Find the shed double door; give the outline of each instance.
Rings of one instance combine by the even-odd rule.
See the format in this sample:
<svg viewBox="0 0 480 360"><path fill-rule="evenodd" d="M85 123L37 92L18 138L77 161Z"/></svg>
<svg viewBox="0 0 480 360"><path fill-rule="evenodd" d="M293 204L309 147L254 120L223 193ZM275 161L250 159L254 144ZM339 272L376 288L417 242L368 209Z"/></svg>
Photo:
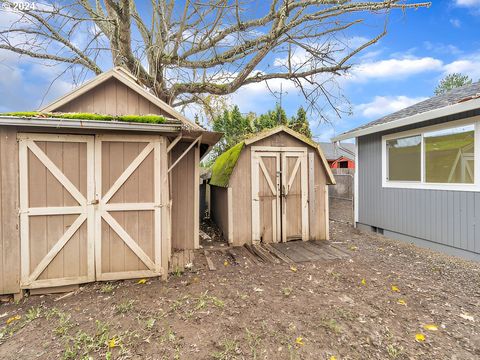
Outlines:
<svg viewBox="0 0 480 360"><path fill-rule="evenodd" d="M160 162L162 138L150 136L140 137L98 135L94 136L39 134L19 134L21 258L21 288L38 288L76 284L99 280L121 279L161 275L161 215Z"/></svg>
<svg viewBox="0 0 480 360"><path fill-rule="evenodd" d="M251 163L252 167L252 238L253 242L275 243L301 239L308 240L308 187L307 154L306 148L284 148L262 147L252 147Z"/></svg>

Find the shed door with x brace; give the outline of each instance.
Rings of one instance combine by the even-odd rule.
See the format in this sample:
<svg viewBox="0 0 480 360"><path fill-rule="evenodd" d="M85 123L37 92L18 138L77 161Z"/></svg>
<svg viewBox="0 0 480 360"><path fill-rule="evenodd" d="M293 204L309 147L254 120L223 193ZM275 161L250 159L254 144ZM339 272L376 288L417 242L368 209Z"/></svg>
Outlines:
<svg viewBox="0 0 480 360"><path fill-rule="evenodd" d="M284 242L297 239L308 240L308 189L307 152L306 148L288 148L252 147L251 163L252 171L252 238L253 242Z"/></svg>
<svg viewBox="0 0 480 360"><path fill-rule="evenodd" d="M98 280L121 279L160 275L162 271L161 264L162 243L161 234L161 150L164 145L163 138L154 136L140 136L136 137L99 135L94 136L39 134L19 134L21 245L21 287L26 288L35 288L75 284Z"/></svg>

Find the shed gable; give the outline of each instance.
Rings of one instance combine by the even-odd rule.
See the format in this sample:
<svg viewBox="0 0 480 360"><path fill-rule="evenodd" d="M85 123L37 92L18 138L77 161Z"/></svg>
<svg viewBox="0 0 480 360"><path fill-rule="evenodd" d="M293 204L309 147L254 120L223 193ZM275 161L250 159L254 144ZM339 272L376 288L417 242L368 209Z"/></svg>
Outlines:
<svg viewBox="0 0 480 360"><path fill-rule="evenodd" d="M319 145L312 140L284 126L279 126L274 128L265 130L239 143L218 157L212 167L212 176L210 182L211 185L222 187L228 187L230 179L239 159L241 153L244 147L260 142L265 139L273 137L280 133L292 138L314 149L318 155L326 175L328 184L335 184L335 179L331 171L327 161ZM273 144L269 146L274 146Z"/></svg>
<svg viewBox="0 0 480 360"><path fill-rule="evenodd" d="M101 74L65 95L39 110L41 112L91 112L112 115L136 115L155 114L164 116L175 119L180 120L186 128L204 131L202 127L190 121L182 114L150 92L147 88L138 84L136 78L125 69L118 67Z"/></svg>
<svg viewBox="0 0 480 360"><path fill-rule="evenodd" d="M171 117L168 113L164 111L150 101L115 78L111 78L82 94L78 97L72 99L55 109L55 112L81 112L114 115L127 115L131 114L140 115L154 114Z"/></svg>

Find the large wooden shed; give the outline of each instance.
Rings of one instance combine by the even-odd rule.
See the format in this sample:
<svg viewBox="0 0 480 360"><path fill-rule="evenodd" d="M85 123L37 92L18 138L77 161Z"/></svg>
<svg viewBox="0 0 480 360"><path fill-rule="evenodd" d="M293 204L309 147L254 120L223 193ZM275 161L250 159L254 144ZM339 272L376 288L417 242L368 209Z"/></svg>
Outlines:
<svg viewBox="0 0 480 360"><path fill-rule="evenodd" d="M220 138L220 134L205 131L139 85L133 76L118 67L98 76L41 110L42 114L13 114L0 116L0 294L20 293L22 289L33 289L65 286L99 280L110 280L167 275L172 252L176 250L190 250L199 247L199 161ZM83 120L89 116L80 113L108 114L113 117L102 120ZM156 123L143 123L153 119L157 119ZM136 117L123 116L128 114L141 115ZM140 116L154 113L158 116Z"/></svg>
<svg viewBox="0 0 480 360"><path fill-rule="evenodd" d="M263 242L268 243L285 242L291 240L326 240L329 236L328 201L327 185L336 183L321 149L315 142L284 126L280 126L261 133L238 144L217 158L213 166L210 182L211 202L211 215L222 231L228 242L235 246Z"/></svg>

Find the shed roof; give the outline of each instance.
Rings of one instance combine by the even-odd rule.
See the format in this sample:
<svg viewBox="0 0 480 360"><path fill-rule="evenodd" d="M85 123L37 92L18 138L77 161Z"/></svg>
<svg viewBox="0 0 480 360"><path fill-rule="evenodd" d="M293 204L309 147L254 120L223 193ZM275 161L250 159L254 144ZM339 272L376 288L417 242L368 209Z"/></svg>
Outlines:
<svg viewBox="0 0 480 360"><path fill-rule="evenodd" d="M39 110L41 112L53 112L101 84L113 78L119 81L161 109L174 118L182 122L182 124L188 128L196 130L203 130L200 126L189 120L182 114L153 94L145 87L140 85L139 84L135 76L130 73L126 69L119 67L115 67L105 72L86 82L65 95Z"/></svg>
<svg viewBox="0 0 480 360"><path fill-rule="evenodd" d="M332 139L334 141L339 141L354 137L361 136L402 126L416 123L475 109L480 108L480 81L472 84L453 89L444 94L433 97L363 125L341 134Z"/></svg>
<svg viewBox="0 0 480 360"><path fill-rule="evenodd" d="M154 123L127 121L111 120L88 120L75 118L61 117L46 117L26 116L12 115L11 112L6 114L0 114L0 125L5 126L36 127L58 129L86 129L109 130L135 131L165 133L173 133L177 134L182 132L182 125L180 121L167 121L163 123Z"/></svg>
<svg viewBox="0 0 480 360"><path fill-rule="evenodd" d="M220 187L228 187L230 178L237 163L241 153L245 145L249 145L278 133L284 132L314 148L317 152L320 158L328 178L327 183L331 184L335 184L335 180L330 168L321 148L316 142L301 134L282 125L277 127L265 130L255 134L231 148L218 157L212 167L212 175L209 184Z"/></svg>

